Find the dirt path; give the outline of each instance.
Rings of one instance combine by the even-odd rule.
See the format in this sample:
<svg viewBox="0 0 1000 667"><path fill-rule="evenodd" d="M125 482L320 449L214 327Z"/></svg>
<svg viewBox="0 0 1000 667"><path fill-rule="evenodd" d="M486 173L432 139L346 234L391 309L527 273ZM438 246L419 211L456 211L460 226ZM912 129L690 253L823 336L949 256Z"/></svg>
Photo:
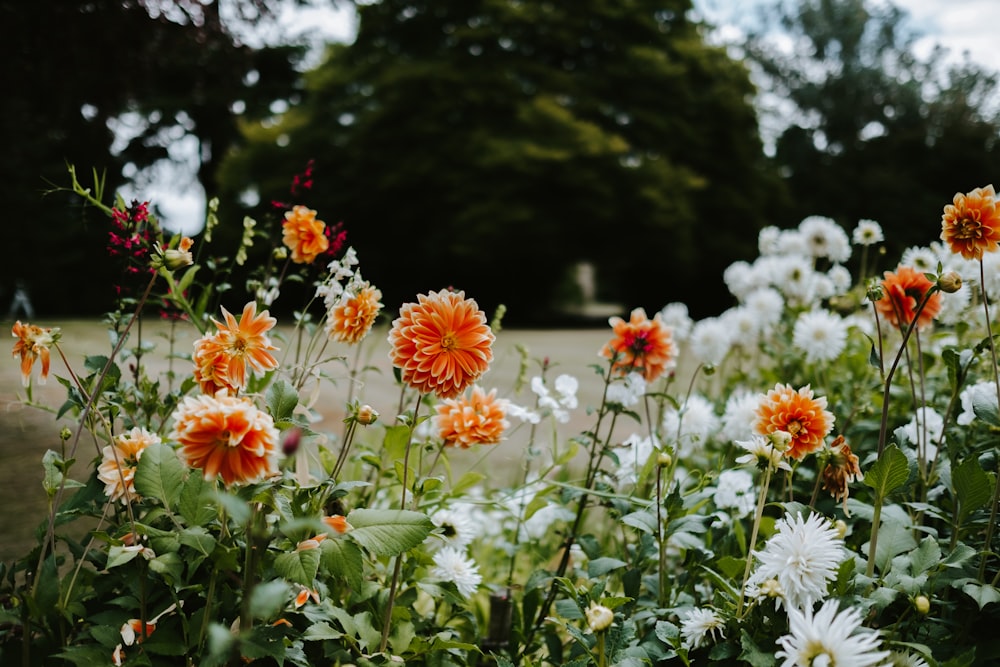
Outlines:
<svg viewBox="0 0 1000 667"><path fill-rule="evenodd" d="M18 359L10 359L0 365L0 511L0 561L21 555L33 543L32 533L47 514L47 502L42 486L42 456L48 448L60 451L59 430L70 421L56 421L53 414L22 404L26 394L22 387ZM527 378L539 374L541 361L549 358L551 379L563 372L574 376L580 381L579 408L573 412L571 423L559 426L558 438L565 439L593 426L585 408L599 403L602 384L592 365L601 361L597 353L610 336L609 328L573 330L503 330L498 333L494 363L480 384L523 405L534 404L534 396L526 387L517 395L512 395L522 359L517 346L523 346L528 354ZM355 388L355 398L376 408L385 419L395 415L400 394L387 356L386 327L373 331L362 348L362 365L370 367ZM105 355L111 351L106 326L97 322L38 323L42 326L59 326L62 330L61 346L76 373L82 371L84 355ZM333 380L321 386L314 405L323 418L314 429L339 434L350 386L346 363L332 362L323 367ZM525 441L523 428L516 436L490 449L486 464L491 474L517 474ZM168 367L161 359L169 350L169 327L163 322L144 325L143 338L157 346L146 359L161 371ZM67 395L64 387L52 376L46 386L37 386L37 376L32 395L36 402L57 410ZM83 440L77 453L74 477L84 478L97 455L98 443ZM195 336L192 328L182 330L177 337L176 354L188 354ZM466 456L468 465L482 460L482 451L454 451L452 459L458 466ZM66 365L56 356L51 363L53 376L67 377ZM188 371L190 361L174 360L174 370L182 376ZM343 354L352 360L355 350L344 346L331 354ZM293 332L282 328L282 337Z"/></svg>

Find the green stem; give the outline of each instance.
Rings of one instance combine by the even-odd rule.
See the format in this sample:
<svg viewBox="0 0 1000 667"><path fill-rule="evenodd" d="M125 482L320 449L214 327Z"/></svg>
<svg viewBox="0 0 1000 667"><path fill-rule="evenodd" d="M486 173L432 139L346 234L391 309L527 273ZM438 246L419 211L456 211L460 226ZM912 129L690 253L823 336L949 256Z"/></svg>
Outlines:
<svg viewBox="0 0 1000 667"><path fill-rule="evenodd" d="M747 558L742 582L737 610L737 619L742 616L746 585L749 579L753 562L753 556L765 505L772 471L772 466L769 460L763 471L760 491L756 508L750 539L747 550Z"/></svg>
<svg viewBox="0 0 1000 667"><path fill-rule="evenodd" d="M868 561L866 568L866 576L869 580L874 576L875 558L877 551L877 541L880 524L880 518L883 501L881 494L876 493L875 501L873 507L872 530L869 545Z"/></svg>
<svg viewBox="0 0 1000 667"><path fill-rule="evenodd" d="M980 583L984 582L987 563L992 551L991 546L998 514L998 505L1000 505L1000 470L998 470L995 481L994 490L991 502L990 515L987 525L983 554L978 573L978 578ZM985 288L985 272L982 257L980 257L980 283L991 355L994 378L998 401L1000 401L1000 367L998 367L998 360L995 343L993 337L987 295Z"/></svg>

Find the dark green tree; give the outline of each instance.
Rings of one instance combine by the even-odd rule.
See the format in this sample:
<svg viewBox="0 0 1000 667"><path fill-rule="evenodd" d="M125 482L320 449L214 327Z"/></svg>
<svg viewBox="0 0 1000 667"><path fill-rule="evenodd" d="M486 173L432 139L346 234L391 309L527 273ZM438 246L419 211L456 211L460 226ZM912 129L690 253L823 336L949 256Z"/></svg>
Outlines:
<svg viewBox="0 0 1000 667"><path fill-rule="evenodd" d="M746 69L703 41L703 27L688 20L688 0L584 0L572 3L514 0L387 0L359 6L359 28L355 43L332 47L324 64L308 74L303 101L275 122L245 125L247 144L225 164L221 180L230 199L252 185L263 204L287 197L287 176L315 158L316 186L307 203L329 222L343 220L366 277L381 288L390 309L422 292L453 286L476 298L489 313L499 302L508 305L508 322L551 322L575 295L571 269L582 260L597 266L599 297L654 311L672 299L688 301L696 312L719 311L729 305L720 276L725 265L750 253L780 189L763 158Z"/></svg>
<svg viewBox="0 0 1000 667"><path fill-rule="evenodd" d="M775 161L786 177L792 197L778 224L793 225L810 214L829 215L849 229L861 218L877 219L886 231L888 254L895 260L906 247L931 243L939 237L941 209L958 193L991 183L1000 169L1000 113L997 73L985 71L967 60L956 65L940 47L924 60L917 57L912 47L918 35L907 29L906 14L896 6L862 0L811 0L793 5L789 14L779 7L771 9L772 24L792 38L793 50L775 48L763 33L751 40L749 52L764 76L763 88L794 105L776 142Z"/></svg>
<svg viewBox="0 0 1000 667"><path fill-rule="evenodd" d="M168 148L184 137L195 138L198 170L195 183L212 192L217 163L238 135L233 107L238 104L246 117L260 117L274 100L293 96L298 76L295 66L304 52L301 46L257 48L246 45L240 36L249 25L262 21L295 0L233 0L213 3L149 0L0 0L0 49L5 65L0 76L5 99L0 106L0 194L8 207L14 247L0 266L0 307L5 311L16 281L26 282L39 316L98 314L112 308L117 297L111 286L120 280L120 266L104 252L109 230L106 218L81 211L79 198L60 191L43 197L46 191L70 184L66 164L74 164L85 179L93 169L106 175L108 192L115 192L130 175L168 156ZM125 119L130 120L128 134L114 131Z"/></svg>

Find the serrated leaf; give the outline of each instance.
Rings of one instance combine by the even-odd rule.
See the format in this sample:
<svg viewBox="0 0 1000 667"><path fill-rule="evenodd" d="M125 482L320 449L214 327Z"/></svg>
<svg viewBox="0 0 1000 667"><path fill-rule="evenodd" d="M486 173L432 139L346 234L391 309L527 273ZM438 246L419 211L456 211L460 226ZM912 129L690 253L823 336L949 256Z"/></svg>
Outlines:
<svg viewBox="0 0 1000 667"><path fill-rule="evenodd" d="M160 443L156 443L149 446L144 449L137 465L134 480L135 489L142 497L156 499L173 510L180 495L186 470L173 449L167 445Z"/></svg>
<svg viewBox="0 0 1000 667"><path fill-rule="evenodd" d="M275 571L282 577L288 580L308 587L312 585L319 568L321 557L321 552L319 548L314 548L282 553L276 558L274 563Z"/></svg>
<svg viewBox="0 0 1000 667"><path fill-rule="evenodd" d="M657 527L655 516L650 511L641 510L622 516L620 520L623 524L637 529L648 534L655 534Z"/></svg>
<svg viewBox="0 0 1000 667"><path fill-rule="evenodd" d="M396 556L420 544L430 533L434 525L425 514L406 510L355 509L346 518L353 528L347 535L361 546L378 556Z"/></svg>
<svg viewBox="0 0 1000 667"><path fill-rule="evenodd" d="M350 588L356 591L361 589L363 581L363 554L359 546L349 539L332 538L323 541L320 546L321 554L321 565L326 572L335 577L342 577Z"/></svg>
<svg viewBox="0 0 1000 667"><path fill-rule="evenodd" d="M342 637L343 633L330 626L325 620L314 624L307 628L301 638L306 641L313 641L336 640Z"/></svg>
<svg viewBox="0 0 1000 667"><path fill-rule="evenodd" d="M216 539L206 529L200 526L192 526L181 531L179 537L180 543L193 548L205 557L210 556L215 547Z"/></svg>
<svg viewBox="0 0 1000 667"><path fill-rule="evenodd" d="M952 471L952 480L959 503L959 524L963 523L970 514L987 503L991 499L993 490L990 477L982 468L976 458L970 457Z"/></svg>
<svg viewBox="0 0 1000 667"><path fill-rule="evenodd" d="M189 474L182 487L178 502L178 510L189 526L202 526L216 517L216 511L207 492L214 489L214 485L205 481L202 474Z"/></svg>
<svg viewBox="0 0 1000 667"><path fill-rule="evenodd" d="M889 493L905 484L910 474L909 466L906 456L896 445L892 444L885 448L880 458L864 474L864 484L875 490L878 497L885 498Z"/></svg>
<svg viewBox="0 0 1000 667"><path fill-rule="evenodd" d="M277 380L271 385L266 394L267 408L274 421L290 420L299 401L299 397L293 386L287 380Z"/></svg>

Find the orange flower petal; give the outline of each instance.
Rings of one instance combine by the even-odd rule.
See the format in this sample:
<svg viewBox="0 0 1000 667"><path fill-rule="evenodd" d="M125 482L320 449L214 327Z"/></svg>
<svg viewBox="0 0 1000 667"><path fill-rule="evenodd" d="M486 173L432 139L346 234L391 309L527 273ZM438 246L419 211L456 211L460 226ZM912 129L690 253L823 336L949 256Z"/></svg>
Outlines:
<svg viewBox="0 0 1000 667"><path fill-rule="evenodd" d="M906 266L899 266L895 272L884 272L883 295L875 304L878 313L894 326L906 327L917 317L917 327L921 329L932 323L941 309L941 295L937 291L930 297L918 316L915 311L923 301L933 284L923 273Z"/></svg>
<svg viewBox="0 0 1000 667"><path fill-rule="evenodd" d="M964 194L955 193L952 204L944 206L941 239L946 242L954 253L960 254L967 259L981 259L984 252L995 252L1000 246L1000 208L997 203L995 190L991 184Z"/></svg>
<svg viewBox="0 0 1000 667"><path fill-rule="evenodd" d="M602 349L600 354L609 359L614 359L614 370L619 373L641 372L647 381L653 381L665 371L674 367L676 363L676 349L670 327L661 322L659 313L651 321L641 307L631 311L630 319L626 321L618 317L610 317L609 322L613 328L614 337Z"/></svg>
<svg viewBox="0 0 1000 667"><path fill-rule="evenodd" d="M789 385L779 383L764 396L756 412L757 419L754 425L755 432L760 435L769 435L777 431L784 431L790 434L792 438L789 448L784 454L789 457L799 459L823 446L825 436L832 430L834 419L833 414L826 410L827 402L825 397L816 398L808 385L796 391Z"/></svg>

